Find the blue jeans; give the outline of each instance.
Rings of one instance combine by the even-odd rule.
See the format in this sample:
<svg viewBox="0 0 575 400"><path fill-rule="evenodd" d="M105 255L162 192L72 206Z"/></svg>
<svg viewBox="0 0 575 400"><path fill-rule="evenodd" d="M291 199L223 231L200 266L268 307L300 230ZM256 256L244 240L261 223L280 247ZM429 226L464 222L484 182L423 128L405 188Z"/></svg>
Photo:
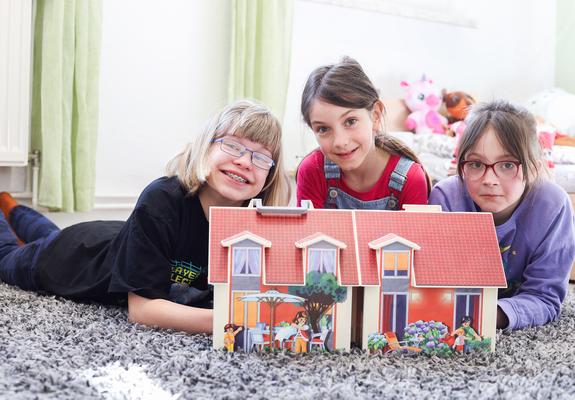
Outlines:
<svg viewBox="0 0 575 400"><path fill-rule="evenodd" d="M0 280L11 285L14 285L26 290L38 290L37 284L34 279L34 273L39 255L57 235L61 231L58 227L44 216L31 208L19 204L11 210L8 222L0 211ZM22 247L18 245L17 237L25 243Z"/></svg>

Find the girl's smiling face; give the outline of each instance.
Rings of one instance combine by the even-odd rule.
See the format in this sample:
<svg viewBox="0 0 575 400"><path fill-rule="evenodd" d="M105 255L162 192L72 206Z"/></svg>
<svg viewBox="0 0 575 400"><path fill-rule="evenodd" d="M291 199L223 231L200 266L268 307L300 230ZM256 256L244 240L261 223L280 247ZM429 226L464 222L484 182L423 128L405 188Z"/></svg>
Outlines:
<svg viewBox="0 0 575 400"><path fill-rule="evenodd" d="M377 103L371 111L364 109L345 108L316 99L313 103L309 114L311 127L316 137L318 143L324 155L339 166L343 171L351 171L361 167L368 156L376 149L374 136L380 123L381 114Z"/></svg>
<svg viewBox="0 0 575 400"><path fill-rule="evenodd" d="M207 183L202 190L202 197L210 199L209 205L240 205L245 201L254 197L260 193L264 186L267 177L270 171L259 168L253 165L252 160L252 155L248 150L241 157L235 157L221 150L221 143L213 143L210 148L208 157L209 173L207 179ZM244 138L233 136L224 136L228 139L238 143L253 151L272 157L271 152L263 145Z"/></svg>
<svg viewBox="0 0 575 400"><path fill-rule="evenodd" d="M463 178L467 189L473 200L482 211L493 213L495 224L498 225L504 222L510 217L520 201L525 191L526 185L521 165L519 167L517 175L512 178L501 178L497 176L492 168L487 168L483 176L477 179L472 179L463 174ZM493 128L488 126L475 145L465 156L465 161L478 161L488 165L501 161L518 161L503 146L499 140Z"/></svg>

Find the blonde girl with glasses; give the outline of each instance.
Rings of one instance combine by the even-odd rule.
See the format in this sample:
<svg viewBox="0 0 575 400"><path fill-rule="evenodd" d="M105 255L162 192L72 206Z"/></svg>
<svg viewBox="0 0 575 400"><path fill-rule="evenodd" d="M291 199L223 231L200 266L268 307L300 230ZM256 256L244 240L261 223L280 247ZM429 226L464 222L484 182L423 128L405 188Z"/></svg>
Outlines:
<svg viewBox="0 0 575 400"><path fill-rule="evenodd" d="M485 212L492 213L499 242L508 288L500 290L498 303L497 328L512 330L545 324L557 318L568 289L568 276L575 257L575 226L573 209L567 193L549 179L536 131L536 123L533 117L527 110L504 101L495 101L476 106L468 117L467 126L461 141L458 159L458 175L440 181L433 189L428 203L441 205L444 211Z"/></svg>
<svg viewBox="0 0 575 400"><path fill-rule="evenodd" d="M209 210L213 206L245 206L250 199L257 197L266 205L287 205L289 198L289 185L282 163L280 123L266 107L245 99L227 106L209 121L202 132L167 165L167 175L154 181L144 189L128 221L97 221L78 224L61 230L39 213L16 202L7 192L0 195L0 280L22 288L78 300L127 305L129 321L194 333L212 333L212 291L207 282Z"/></svg>

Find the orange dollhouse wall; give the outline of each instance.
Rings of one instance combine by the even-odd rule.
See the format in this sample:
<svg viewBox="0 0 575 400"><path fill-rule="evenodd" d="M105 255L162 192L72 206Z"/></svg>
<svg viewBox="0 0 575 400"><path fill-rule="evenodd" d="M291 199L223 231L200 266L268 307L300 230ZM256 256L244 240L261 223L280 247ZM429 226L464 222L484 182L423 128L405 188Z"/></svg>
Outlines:
<svg viewBox="0 0 575 400"><path fill-rule="evenodd" d="M283 303L278 305L275 309L274 324L277 326L283 321L291 323L293 319L298 311L303 310L303 308L296 305L292 303ZM268 304L262 302L260 313L260 322L270 323L270 308ZM282 287L261 285L260 291L264 292L268 290L276 290L281 293L289 293L288 288L284 286Z"/></svg>
<svg viewBox="0 0 575 400"><path fill-rule="evenodd" d="M301 307L299 307L293 304L285 303L278 305L275 309L274 323L277 327L281 322L287 322L291 324L297 312L304 309ZM260 322L270 323L270 310L269 305L264 303L261 305L260 316ZM282 291L283 293L288 292L286 291Z"/></svg>
<svg viewBox="0 0 575 400"><path fill-rule="evenodd" d="M240 297L247 293L230 293L230 317L234 316L231 322L237 325L243 325L251 328L255 327L257 322L261 322L270 325L270 309L269 304L262 302L251 302L246 304L239 301L234 301L234 297ZM304 311L303 307L297 305L292 303L281 303L276 306L274 317L274 325L277 326L282 322L292 323L295 316L299 311ZM281 293L289 293L288 287L271 285L273 286L260 285L260 292L264 292L270 290L276 290Z"/></svg>
<svg viewBox="0 0 575 400"><path fill-rule="evenodd" d="M408 323L414 322L420 320L428 321L433 320L441 322L447 326L449 330L453 330L454 302L454 290L450 288L410 288L408 302Z"/></svg>
<svg viewBox="0 0 575 400"><path fill-rule="evenodd" d="M237 292L235 294L230 292L230 316L234 316L231 322L237 325L244 325L251 328L255 327L257 322L262 322L268 325L270 324L270 308L268 304L263 302L251 302L246 304L239 301L234 301L234 297L239 297L248 293ZM276 306L274 317L274 325L278 325L283 321L291 323L297 312L304 309L292 303L283 303ZM261 285L260 292L264 292L272 289L282 293L288 293L288 287L269 286Z"/></svg>

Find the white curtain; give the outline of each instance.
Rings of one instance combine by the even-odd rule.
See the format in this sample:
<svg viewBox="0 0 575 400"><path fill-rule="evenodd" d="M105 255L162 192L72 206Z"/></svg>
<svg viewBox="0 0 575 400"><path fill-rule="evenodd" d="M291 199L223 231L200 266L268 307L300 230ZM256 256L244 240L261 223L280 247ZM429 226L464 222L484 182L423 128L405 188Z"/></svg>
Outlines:
<svg viewBox="0 0 575 400"><path fill-rule="evenodd" d="M247 261L247 254L246 249L234 249L234 261L233 272L236 276L238 274L242 274L246 273L244 271L246 267Z"/></svg>
<svg viewBox="0 0 575 400"><path fill-rule="evenodd" d="M309 271L316 271L322 273L331 273L335 275L335 250L331 249L309 249Z"/></svg>
<svg viewBox="0 0 575 400"><path fill-rule="evenodd" d="M260 275L260 249L256 248L234 248L234 256L233 275Z"/></svg>
<svg viewBox="0 0 575 400"><path fill-rule="evenodd" d="M259 275L260 273L260 264L259 249L249 249L248 252L248 270L247 274L254 275Z"/></svg>
<svg viewBox="0 0 575 400"><path fill-rule="evenodd" d="M326 250L322 251L322 262L324 270L335 275L335 250Z"/></svg>

